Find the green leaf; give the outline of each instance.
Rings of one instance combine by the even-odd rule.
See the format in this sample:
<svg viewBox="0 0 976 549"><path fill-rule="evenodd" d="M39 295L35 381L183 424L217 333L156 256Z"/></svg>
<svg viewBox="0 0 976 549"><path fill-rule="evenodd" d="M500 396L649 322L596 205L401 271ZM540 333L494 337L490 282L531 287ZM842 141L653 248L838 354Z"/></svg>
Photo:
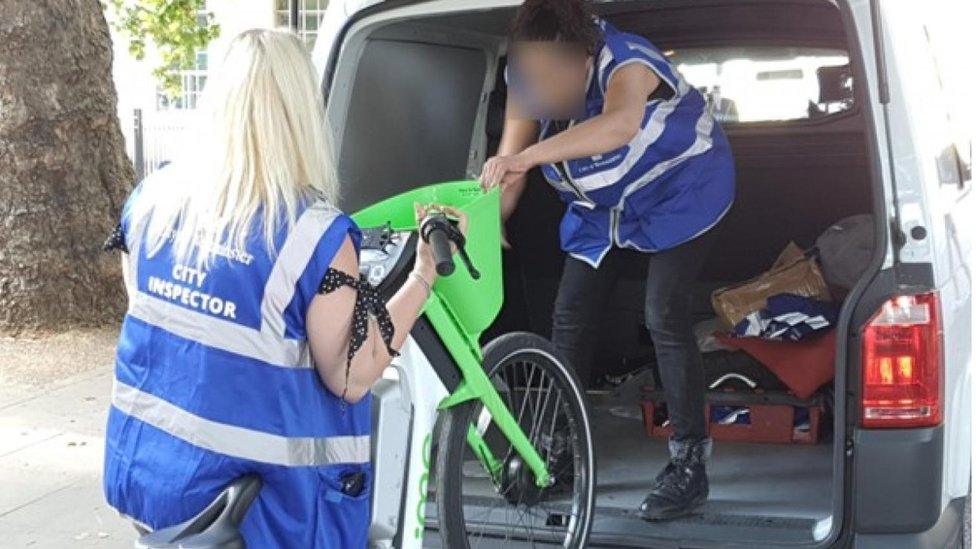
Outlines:
<svg viewBox="0 0 976 549"><path fill-rule="evenodd" d="M212 12L206 11L206 0L135 0L129 3L124 0L108 0L108 5L115 15L114 29L128 38L130 53L138 60L144 59L149 44L159 53L160 64L154 68L153 73L163 91L173 99L181 92L178 70L196 68L196 53L206 48L221 32Z"/></svg>

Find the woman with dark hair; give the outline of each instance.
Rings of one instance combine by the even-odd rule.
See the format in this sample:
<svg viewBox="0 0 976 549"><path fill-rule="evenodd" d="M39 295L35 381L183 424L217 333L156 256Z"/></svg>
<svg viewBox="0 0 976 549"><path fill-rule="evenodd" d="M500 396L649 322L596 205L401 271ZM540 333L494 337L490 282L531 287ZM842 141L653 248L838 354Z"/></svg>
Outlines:
<svg viewBox="0 0 976 549"><path fill-rule="evenodd" d="M673 435L669 442L670 458L638 512L647 520L667 519L689 513L708 498L705 462L712 446L706 430L702 360L693 335L688 299L689 284L696 278L713 239L713 227L722 219L734 200L733 160L725 135L712 118L701 94L687 83L656 47L640 36L624 33L589 13L582 0L528 0L520 7L512 29L506 76L509 88L505 127L497 155L486 161L481 177L484 187L502 186L502 218L510 216L525 185L527 172L537 165L568 206L560 228L561 247L568 252L553 315L553 341L574 366L584 384L589 382L594 341L602 305L607 301L627 249L647 253L648 266L644 317L654 344L657 362L667 399Z"/></svg>

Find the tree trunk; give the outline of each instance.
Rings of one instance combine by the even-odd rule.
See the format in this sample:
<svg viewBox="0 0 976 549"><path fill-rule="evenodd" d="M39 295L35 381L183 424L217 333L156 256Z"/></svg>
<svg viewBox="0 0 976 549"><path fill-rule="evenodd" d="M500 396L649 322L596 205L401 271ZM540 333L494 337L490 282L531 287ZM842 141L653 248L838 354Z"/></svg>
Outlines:
<svg viewBox="0 0 976 549"><path fill-rule="evenodd" d="M0 333L61 331L76 326L91 326L119 320L125 299L120 277L118 255L100 252L101 243L118 220L120 208L135 176L126 154L116 111L117 98L111 73L112 51L109 31L99 0L0 0Z"/></svg>

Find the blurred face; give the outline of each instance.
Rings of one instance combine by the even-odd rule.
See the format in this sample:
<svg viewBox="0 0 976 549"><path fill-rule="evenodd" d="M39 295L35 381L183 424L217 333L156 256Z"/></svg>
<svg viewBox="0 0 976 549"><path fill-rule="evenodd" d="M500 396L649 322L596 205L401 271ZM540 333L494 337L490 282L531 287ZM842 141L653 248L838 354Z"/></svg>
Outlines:
<svg viewBox="0 0 976 549"><path fill-rule="evenodd" d="M537 42L521 41L515 43L509 56L509 89L513 91L520 106L533 118L566 119L579 117L583 113L587 79L592 59L583 47L577 44L554 42Z"/></svg>

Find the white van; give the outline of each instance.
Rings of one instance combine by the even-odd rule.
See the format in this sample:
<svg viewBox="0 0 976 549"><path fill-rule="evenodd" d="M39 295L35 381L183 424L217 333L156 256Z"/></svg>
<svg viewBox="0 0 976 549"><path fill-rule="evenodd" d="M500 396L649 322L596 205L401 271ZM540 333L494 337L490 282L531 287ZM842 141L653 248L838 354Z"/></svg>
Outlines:
<svg viewBox="0 0 976 549"><path fill-rule="evenodd" d="M953 116L943 103L938 53L930 41L935 4L892 0L608 0L594 4L596 12L622 30L644 35L673 59L688 80L705 91L725 128L736 158L738 197L700 280L703 304L713 288L763 272L790 239L806 246L835 221L852 214L869 214L874 221L874 252L869 266L844 301L839 322L832 393L832 426L817 445L718 443L710 465L711 497L699 515L664 523L644 523L633 514L666 454L663 440L646 437L640 422L595 411L599 488L591 541L593 547L960 547L971 483L972 247L974 209L970 145L954 138ZM506 33L518 0L331 0L315 52L339 153L347 212L419 185L473 177L497 145L503 116ZM506 256L508 292L501 323L544 332L561 263L555 234L562 206L537 175L507 231L517 249ZM638 276L624 281L608 312L616 324L603 338L602 353L628 355L636 361L647 348L633 296L640 291ZM865 356L889 351L894 337L899 345L898 363L923 369L922 385L878 396L864 381L880 366ZM913 316L910 323L879 331L876 313L883 308ZM900 400L900 413L889 413L884 404Z"/></svg>

